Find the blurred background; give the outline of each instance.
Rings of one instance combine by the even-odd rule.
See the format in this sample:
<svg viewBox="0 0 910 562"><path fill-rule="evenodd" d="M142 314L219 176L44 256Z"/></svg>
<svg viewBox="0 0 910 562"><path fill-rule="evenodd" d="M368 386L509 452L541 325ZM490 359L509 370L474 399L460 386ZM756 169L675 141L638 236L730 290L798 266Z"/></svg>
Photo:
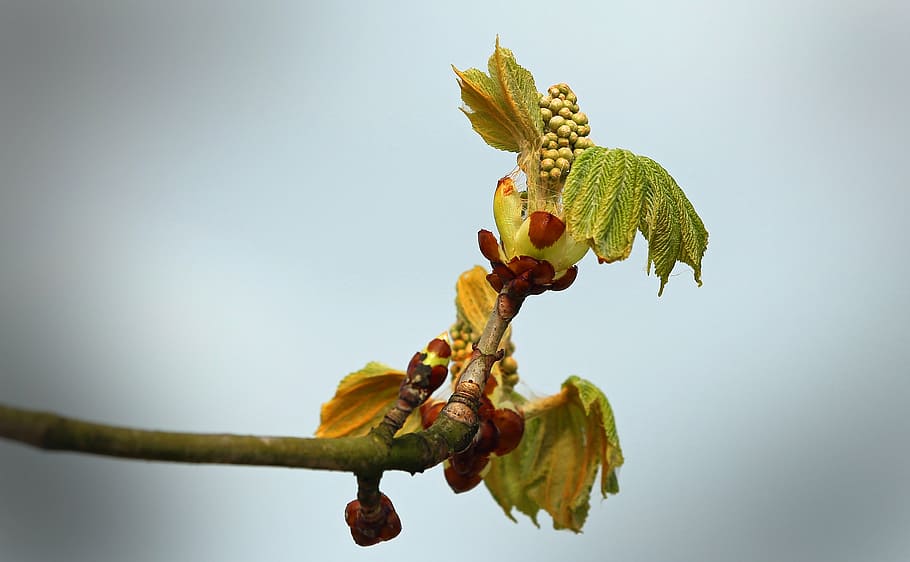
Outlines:
<svg viewBox="0 0 910 562"><path fill-rule="evenodd" d="M516 355L527 394L548 395L571 373L594 381L612 401L625 457L618 497L595 499L583 535L554 530L543 513L539 530L524 516L511 523L482 486L460 497L449 492L439 466L422 475L388 474L382 483L404 522L399 539L366 550L354 545L341 515L356 488L351 474L265 468L172 465L43 452L0 441L0 561L387 560L407 556L443 561L471 558L524 560L903 561L910 559L908 312L908 192L910 8L903 2L763 2L400 3L4 2L0 5L0 402L113 424L181 431L311 435L339 379L372 359L403 367L412 354L454 321L453 286L459 272L481 262L475 231L492 227L491 198L497 179L514 168L514 155L486 147L464 118L451 65L484 68L496 35L536 77L538 90L565 80L575 89L599 145L627 148L661 162L683 187L711 232L701 289L680 265L659 300L657 278L645 276L646 245L641 238L628 261L603 267L586 257L573 289L529 300L515 324Z"/></svg>

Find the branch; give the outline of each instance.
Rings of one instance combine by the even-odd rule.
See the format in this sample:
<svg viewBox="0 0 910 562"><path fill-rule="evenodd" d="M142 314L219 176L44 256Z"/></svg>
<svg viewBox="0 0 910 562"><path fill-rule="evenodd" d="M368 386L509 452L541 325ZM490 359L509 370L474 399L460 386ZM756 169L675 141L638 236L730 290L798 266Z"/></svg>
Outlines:
<svg viewBox="0 0 910 562"><path fill-rule="evenodd" d="M387 431L376 430L365 436L336 438L332 439L152 431L99 424L49 413L15 408L0 404L0 437L23 443L40 449L78 452L123 458L173 462L290 467L352 472L359 475L378 474L387 470L400 470L412 473L421 472L440 463L469 444L476 430L479 398L493 362L498 358L496 351L508 325L517 309L502 306L503 299L513 300L502 292L489 318L472 359L461 378L451 399L433 426L426 430L391 438Z"/></svg>
<svg viewBox="0 0 910 562"><path fill-rule="evenodd" d="M387 470L399 470L416 473L436 465L450 456L455 445L469 438L470 428L448 419L442 419L430 429L397 437L388 443L373 435L332 439L168 432L143 430L99 424L49 413L25 410L0 405L0 436L45 450L70 451L124 458L189 463L226 464L302 468L368 473Z"/></svg>

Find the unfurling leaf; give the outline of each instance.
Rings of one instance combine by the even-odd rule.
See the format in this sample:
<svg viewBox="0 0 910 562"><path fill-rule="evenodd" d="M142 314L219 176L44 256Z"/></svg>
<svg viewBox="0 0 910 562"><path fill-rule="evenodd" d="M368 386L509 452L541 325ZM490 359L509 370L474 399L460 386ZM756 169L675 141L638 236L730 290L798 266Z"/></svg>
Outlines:
<svg viewBox="0 0 910 562"><path fill-rule="evenodd" d="M695 281L701 286L701 262L707 246L708 233L702 221L678 184L662 166L648 157L638 156L645 178L645 187L639 228L644 236L649 241L648 266L649 274L653 263L655 272L661 281L659 292L661 294L675 263L679 261L687 264L693 269Z"/></svg>
<svg viewBox="0 0 910 562"><path fill-rule="evenodd" d="M497 149L514 152L530 151L536 148L544 128L539 117L538 93L531 73L519 65L511 51L500 46L497 36L495 50L488 63L488 74L474 68L462 71L452 66L458 78L463 104L462 110L471 122L473 128L487 144Z"/></svg>
<svg viewBox="0 0 910 562"><path fill-rule="evenodd" d="M601 261L610 262L626 259L631 253L636 232L640 230L649 243L648 273L652 265L661 282L658 295L662 292L677 261L691 265L696 282L701 286L701 261L706 249L708 234L703 223L679 186L666 170L650 158L636 155L627 150L593 147L584 151L575 161L565 184L563 200L566 223L569 232L576 240L587 240Z"/></svg>
<svg viewBox="0 0 910 562"><path fill-rule="evenodd" d="M628 150L593 147L584 151L575 162L566 183L563 194L566 222L570 233L577 240L588 240L600 260L609 263L627 258L631 251L640 217L643 186L643 177L637 156Z"/></svg>
<svg viewBox="0 0 910 562"><path fill-rule="evenodd" d="M346 376L339 384L334 397L321 408L321 423L315 434L316 437L329 438L364 435L381 422L385 414L397 401L399 388L405 377L405 373L376 362L370 362L362 369ZM412 412L399 433L410 433L420 429L420 415Z"/></svg>
<svg viewBox="0 0 910 562"><path fill-rule="evenodd" d="M514 520L512 513L513 508L527 515L537 524L537 514L542 508L552 517L554 528L580 532L589 511L591 490L599 467L601 471L600 490L602 497L619 490L615 471L623 462L611 406L603 393L588 381L574 376L564 381L560 394L522 404L526 419L524 437L516 450L506 456L492 458L490 468L484 479L488 489L507 515Z"/></svg>

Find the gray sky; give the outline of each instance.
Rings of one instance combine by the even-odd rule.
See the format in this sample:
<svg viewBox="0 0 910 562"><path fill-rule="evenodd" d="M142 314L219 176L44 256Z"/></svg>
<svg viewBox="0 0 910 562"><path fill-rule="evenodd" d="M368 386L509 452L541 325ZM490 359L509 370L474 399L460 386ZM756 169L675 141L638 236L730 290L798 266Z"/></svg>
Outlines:
<svg viewBox="0 0 910 562"><path fill-rule="evenodd" d="M193 560L381 560L416 555L462 561L466 537L477 540L482 556L523 560L900 561L910 558L909 422L907 242L910 69L909 11L901 2L461 3L442 8L422 3L264 3L241 8L206 3L2 3L0 22L0 401L110 423L173 430L310 435L339 378L374 359L398 366L454 320L453 286L458 273L483 260L476 247L476 230L492 227L491 198L497 179L512 169L515 156L486 147L462 115L451 65L484 67L496 34L535 75L539 89L566 80L577 93L599 144L647 154L666 166L686 191L711 233L701 289L681 265L658 300L658 279L644 276L646 246L641 238L628 261L603 267L586 257L573 289L529 300L515 323L516 358L529 392L549 395L571 373L593 380L611 398L626 459L618 496L594 504L582 535L507 520L483 487L459 497L449 492L439 467L423 475L388 474L382 482L404 521L399 539L367 550L352 544L341 513L356 491L351 475L263 468L178 466L39 452L0 442L0 556L4 561Z"/></svg>

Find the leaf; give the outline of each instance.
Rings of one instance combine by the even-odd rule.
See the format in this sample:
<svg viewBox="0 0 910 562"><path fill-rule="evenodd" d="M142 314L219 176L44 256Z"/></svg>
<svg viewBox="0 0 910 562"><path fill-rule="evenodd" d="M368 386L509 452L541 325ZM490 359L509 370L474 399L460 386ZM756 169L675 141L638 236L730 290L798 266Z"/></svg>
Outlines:
<svg viewBox="0 0 910 562"><path fill-rule="evenodd" d="M631 252L640 217L643 182L642 170L637 156L628 150L593 147L584 151L575 162L567 179L563 193L564 210L568 230L576 240L588 240L600 260L608 263L626 259Z"/></svg>
<svg viewBox="0 0 910 562"><path fill-rule="evenodd" d="M460 275L456 283L456 306L457 312L470 326L472 331L479 335L482 331L498 296L486 280L487 271L482 266L476 266Z"/></svg>
<svg viewBox="0 0 910 562"><path fill-rule="evenodd" d="M470 120L473 128L489 146L505 151L520 152L535 149L539 143L543 130L538 103L539 96L531 73L519 65L510 50L500 47L498 36L494 52L488 62L489 75L475 68L462 71L453 66L461 91L461 97L464 105L461 109Z"/></svg>
<svg viewBox="0 0 910 562"><path fill-rule="evenodd" d="M680 187L664 168L650 158L636 155L626 149L593 147L584 151L576 160L565 183L563 201L567 229L576 240L588 240L601 262L624 260L630 255L637 230L649 241L648 273L653 263L655 272L661 280L660 296L677 261L685 263L693 268L696 282L701 286L701 263L707 244L708 234L702 221Z"/></svg>
<svg viewBox="0 0 910 562"><path fill-rule="evenodd" d="M619 491L615 470L623 461L612 410L606 397L591 383L573 375L563 383L561 392L553 396L525 403L521 406L527 418L524 437L516 450L503 457L493 457L484 480L493 497L511 519L513 508L529 516L537 526L537 512L543 508L552 518L554 528L580 532L589 511L591 490L599 467L601 471L600 493L604 498Z"/></svg>
<svg viewBox="0 0 910 562"><path fill-rule="evenodd" d="M382 420L385 414L397 401L399 388L405 377L405 372L395 370L378 362L370 362L363 369L349 374L340 382L333 398L321 407L321 423L314 436L321 438L329 438L365 435ZM407 420L398 434L414 432L421 428L419 414L414 411Z"/></svg>
<svg viewBox="0 0 910 562"><path fill-rule="evenodd" d="M708 233L702 221L678 184L660 164L645 156L639 156L638 159L644 172L645 186L639 229L649 242L648 263L647 269L649 274L653 263L656 275L661 279L660 296L677 261L685 263L692 267L695 281L701 287L701 262L707 246Z"/></svg>

